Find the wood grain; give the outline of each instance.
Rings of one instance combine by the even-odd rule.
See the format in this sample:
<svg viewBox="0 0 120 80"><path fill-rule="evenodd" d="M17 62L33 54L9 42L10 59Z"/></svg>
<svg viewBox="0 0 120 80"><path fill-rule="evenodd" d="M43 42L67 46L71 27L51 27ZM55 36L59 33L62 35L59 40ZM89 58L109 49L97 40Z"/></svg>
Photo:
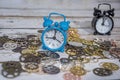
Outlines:
<svg viewBox="0 0 120 80"><path fill-rule="evenodd" d="M33 18L29 17L0 17L0 28L43 28L43 18L39 17L31 17ZM71 23L70 22L70 27L81 28L81 27L84 28L91 28L91 24L92 18L77 18L73 17L71 18L67 18L67 21L68 19ZM120 21L120 18L114 18L114 27L120 27L119 25ZM57 22L64 20L61 18L53 18L52 17L53 21L59 21Z"/></svg>
<svg viewBox="0 0 120 80"><path fill-rule="evenodd" d="M89 40L92 40L96 38L107 40L112 40L110 39L119 40L120 42L120 31L119 31L115 34L114 30L112 31L112 35L93 35L93 31L92 33L93 30L85 29L77 29L79 30L79 34L81 38ZM45 30L43 29L0 29L0 33L1 37L3 35L8 35L12 36L17 35L22 35L35 34L39 36L41 34L37 32L39 31L37 30Z"/></svg>

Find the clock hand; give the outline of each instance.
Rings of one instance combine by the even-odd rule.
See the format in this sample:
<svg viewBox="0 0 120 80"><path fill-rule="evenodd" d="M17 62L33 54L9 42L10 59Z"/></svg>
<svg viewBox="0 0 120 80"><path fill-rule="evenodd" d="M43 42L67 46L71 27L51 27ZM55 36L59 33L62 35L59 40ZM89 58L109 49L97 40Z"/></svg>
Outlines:
<svg viewBox="0 0 120 80"><path fill-rule="evenodd" d="M45 38L52 39L53 39L53 37L47 37Z"/></svg>
<svg viewBox="0 0 120 80"><path fill-rule="evenodd" d="M57 30L54 30L54 32L55 32L53 37L56 37Z"/></svg>
<svg viewBox="0 0 120 80"><path fill-rule="evenodd" d="M109 27L109 23L108 25L104 25L107 27Z"/></svg>
<svg viewBox="0 0 120 80"><path fill-rule="evenodd" d="M55 38L57 37L47 37L45 38L56 40L60 43L62 43L57 39Z"/></svg>
<svg viewBox="0 0 120 80"><path fill-rule="evenodd" d="M56 39L56 35L57 31L55 29L54 32L55 32L53 37L51 38L55 40Z"/></svg>
<svg viewBox="0 0 120 80"><path fill-rule="evenodd" d="M104 26L105 25L106 17L103 17L103 20L102 25Z"/></svg>
<svg viewBox="0 0 120 80"><path fill-rule="evenodd" d="M61 43L57 38L56 40L60 43Z"/></svg>
<svg viewBox="0 0 120 80"><path fill-rule="evenodd" d="M103 19L102 24L104 27L105 17L101 18Z"/></svg>

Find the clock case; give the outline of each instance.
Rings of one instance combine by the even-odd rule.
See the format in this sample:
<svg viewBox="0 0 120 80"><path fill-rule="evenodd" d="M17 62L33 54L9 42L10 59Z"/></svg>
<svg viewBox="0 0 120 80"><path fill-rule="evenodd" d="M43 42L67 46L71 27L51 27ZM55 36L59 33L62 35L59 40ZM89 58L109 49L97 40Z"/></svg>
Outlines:
<svg viewBox="0 0 120 80"><path fill-rule="evenodd" d="M66 17L62 14L56 13L53 12L52 14L51 12L47 18L46 16L42 18L44 19L43 26L45 29L42 33L41 39L42 43L42 49L47 50L53 51L54 52L59 51L60 52L64 52L64 48L67 42L67 31L69 28L70 21L66 21ZM54 49L50 48L45 44L44 39L44 34L48 31L54 29L59 31L63 34L64 38L64 42L62 46L58 48ZM52 15L56 15L62 17L63 17L64 20L60 22L54 22L52 21L54 20L50 19Z"/></svg>
<svg viewBox="0 0 120 80"><path fill-rule="evenodd" d="M93 16L94 16L92 20L92 24L91 22L93 29L94 27L94 31L95 30L93 34L95 35L99 34L100 35L111 35L111 32L114 26L114 22L112 18L113 16L114 18L114 8L111 9L111 5L107 3L101 3L103 4L98 4L98 7L93 9L95 10L94 11ZM112 28L110 29L111 30L105 33L101 33L97 31L96 26L97 21L101 18L105 18L106 17L110 19L111 19L112 23ZM102 5L108 5L109 6L109 10L103 10L105 11L100 10L100 6Z"/></svg>

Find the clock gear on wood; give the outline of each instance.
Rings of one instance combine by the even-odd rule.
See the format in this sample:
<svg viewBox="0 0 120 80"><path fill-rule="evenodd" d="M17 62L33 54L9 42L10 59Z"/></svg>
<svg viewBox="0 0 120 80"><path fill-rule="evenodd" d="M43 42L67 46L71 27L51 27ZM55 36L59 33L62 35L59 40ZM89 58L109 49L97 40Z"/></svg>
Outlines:
<svg viewBox="0 0 120 80"><path fill-rule="evenodd" d="M67 40L67 31L69 28L70 21L67 21L65 16L63 14L55 13L50 13L48 17L44 17L43 19L44 19L43 25L45 28L45 29L42 33L41 39L42 43L42 49L47 50L53 51L53 52L57 51L64 52L64 48L66 44ZM60 22L54 22L51 18L52 15L57 15L63 17L64 20Z"/></svg>

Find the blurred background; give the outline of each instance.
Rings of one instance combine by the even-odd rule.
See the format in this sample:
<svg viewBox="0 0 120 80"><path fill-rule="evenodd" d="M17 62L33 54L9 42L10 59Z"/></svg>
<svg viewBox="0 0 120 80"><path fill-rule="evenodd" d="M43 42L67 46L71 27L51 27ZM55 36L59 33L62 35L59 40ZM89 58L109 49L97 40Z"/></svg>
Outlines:
<svg viewBox="0 0 120 80"><path fill-rule="evenodd" d="M11 31L12 29L12 32L16 31L21 32L22 30L23 34L27 29L28 34L30 32L36 32L36 30L44 28L43 27L42 25L43 21L43 16L48 16L50 12L57 12L65 15L66 17L67 15L67 20L70 20L71 22L70 26L73 27L78 28L79 30L80 35L82 38L91 39L98 37L100 38L109 39L113 39L120 40L120 4L120 0L0 0L0 32L6 32L6 33ZM111 36L99 36L101 35L94 36L93 33L94 31L92 27L91 28L91 23L93 16L93 8L98 6L99 3L110 3L112 6L112 8L115 8L115 17L113 18L114 20L114 28ZM62 20L62 18L58 17L53 17L53 19L58 20Z"/></svg>

